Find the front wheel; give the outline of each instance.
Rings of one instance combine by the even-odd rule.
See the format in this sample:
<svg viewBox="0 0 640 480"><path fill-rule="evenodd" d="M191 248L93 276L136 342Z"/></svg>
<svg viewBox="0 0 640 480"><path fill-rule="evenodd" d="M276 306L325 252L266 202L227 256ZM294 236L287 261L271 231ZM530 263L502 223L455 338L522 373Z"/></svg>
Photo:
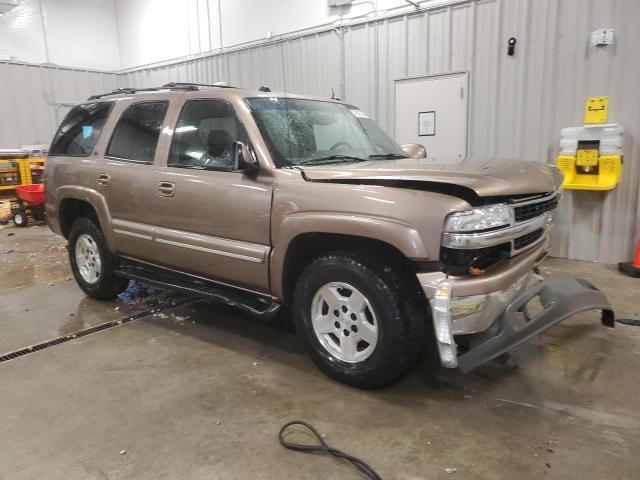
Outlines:
<svg viewBox="0 0 640 480"><path fill-rule="evenodd" d="M128 280L115 276L114 272L116 264L115 258L108 248L101 229L92 219L81 217L74 221L69 237L69 259L74 276L78 284L87 296L98 299L112 299L127 288Z"/></svg>
<svg viewBox="0 0 640 480"><path fill-rule="evenodd" d="M327 375L349 385L362 388L382 387L393 382L403 375L417 359L424 340L425 311L410 284L392 268L356 254L334 253L318 258L305 269L298 280L294 295L293 312L297 329L317 366Z"/></svg>

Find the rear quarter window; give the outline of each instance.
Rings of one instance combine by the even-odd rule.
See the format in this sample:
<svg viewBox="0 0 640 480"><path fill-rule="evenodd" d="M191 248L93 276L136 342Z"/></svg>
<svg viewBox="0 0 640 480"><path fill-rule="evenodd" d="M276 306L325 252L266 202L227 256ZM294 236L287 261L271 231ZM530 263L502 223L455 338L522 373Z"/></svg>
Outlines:
<svg viewBox="0 0 640 480"><path fill-rule="evenodd" d="M97 142L114 104L113 102L96 102L79 105L73 108L66 116L55 135L49 150L49 155L66 156L89 156Z"/></svg>

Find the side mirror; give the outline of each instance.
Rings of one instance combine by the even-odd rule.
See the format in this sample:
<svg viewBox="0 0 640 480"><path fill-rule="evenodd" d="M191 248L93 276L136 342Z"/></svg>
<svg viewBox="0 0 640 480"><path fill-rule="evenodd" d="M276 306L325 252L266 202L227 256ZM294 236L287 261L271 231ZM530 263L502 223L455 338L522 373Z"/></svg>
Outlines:
<svg viewBox="0 0 640 480"><path fill-rule="evenodd" d="M401 146L402 150L410 157L416 159L427 158L427 152L424 146L420 144L406 144Z"/></svg>
<svg viewBox="0 0 640 480"><path fill-rule="evenodd" d="M254 173L259 170L259 165L255 156L247 144L236 140L233 144L233 156L236 169L244 172L248 174Z"/></svg>

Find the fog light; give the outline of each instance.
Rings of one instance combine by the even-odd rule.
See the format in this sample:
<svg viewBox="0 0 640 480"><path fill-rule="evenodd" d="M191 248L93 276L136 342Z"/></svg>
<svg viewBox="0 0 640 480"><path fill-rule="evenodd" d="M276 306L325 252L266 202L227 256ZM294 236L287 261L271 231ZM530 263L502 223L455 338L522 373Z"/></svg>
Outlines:
<svg viewBox="0 0 640 480"><path fill-rule="evenodd" d="M444 280L438 284L433 300L431 300L433 323L441 362L444 367L451 368L457 367L457 348L453 338L451 327L451 284L448 280Z"/></svg>

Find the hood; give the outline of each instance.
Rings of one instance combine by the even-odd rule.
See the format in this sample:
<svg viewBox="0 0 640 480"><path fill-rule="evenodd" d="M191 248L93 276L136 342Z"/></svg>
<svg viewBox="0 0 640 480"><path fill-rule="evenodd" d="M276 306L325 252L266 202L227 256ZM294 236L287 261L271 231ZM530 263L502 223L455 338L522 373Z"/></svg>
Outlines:
<svg viewBox="0 0 640 480"><path fill-rule="evenodd" d="M532 162L498 160L468 159L458 165L448 164L438 164L429 159L414 159L409 158L396 160L374 160L365 162L319 166L305 166L302 171L306 181L358 184L375 184L437 191L463 197L491 197L518 196L552 192L558 189L562 182L562 175L558 169L551 165ZM467 191L466 195L460 193Z"/></svg>

